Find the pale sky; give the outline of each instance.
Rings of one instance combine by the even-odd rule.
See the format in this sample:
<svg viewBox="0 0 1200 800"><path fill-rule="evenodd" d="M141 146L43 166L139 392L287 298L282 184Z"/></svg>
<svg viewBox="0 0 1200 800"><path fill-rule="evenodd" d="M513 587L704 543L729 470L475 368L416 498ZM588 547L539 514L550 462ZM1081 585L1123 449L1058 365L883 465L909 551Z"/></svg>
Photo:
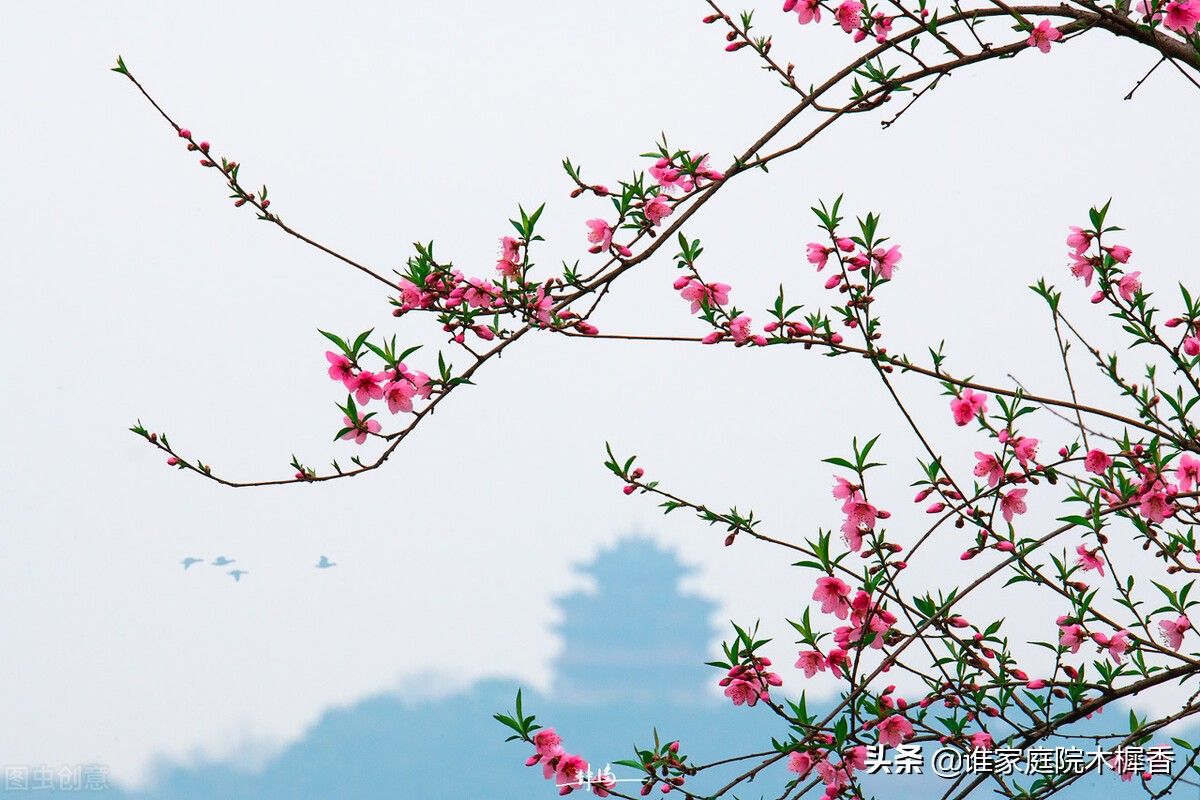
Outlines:
<svg viewBox="0 0 1200 800"><path fill-rule="evenodd" d="M725 54L720 32L699 23L707 7L691 0L616 0L603 4L515 0L500 5L369 1L335 11L317 2L5 4L0 22L5 278L0 321L11 354L2 406L4 556L0 561L1 634L8 654L0 666L0 763L108 763L116 780L137 785L155 759L268 752L298 737L323 711L387 689L415 697L502 675L546 687L556 647L550 598L576 586L571 567L628 532L645 531L699 568L691 584L719 604L718 620L765 621L784 664L794 649L782 618L801 614L812 585L780 555L676 514L662 518L650 497L627 497L602 465L606 440L681 495L722 508L752 508L778 536L803 537L841 523L824 457L847 453L851 438L885 434L876 453L894 466L880 504L894 511L893 530L926 522L912 503L913 443L863 364L783 347L768 352L527 337L442 406L380 471L346 482L235 492L173 469L127 429L137 420L236 479L287 477L291 454L318 466L359 452L354 444L332 442L344 393L327 378L321 329L353 334L374 327L429 346L409 363L430 372L440 334L428 321L395 321L377 284L232 207L219 176L203 169L129 82L109 70L118 55L179 122L241 165L247 185L268 184L275 212L304 233L384 272L402 265L420 239L469 275L490 275L509 218L544 201L542 264L588 263L585 219L612 214L603 200L570 198L563 157L583 166L585 178L615 186L662 135L725 166L794 102L746 53ZM1128 102L1121 100L1155 58L1103 34L954 75L885 133L875 117L849 120L794 157L730 184L686 229L706 243L705 274L734 286L733 302L760 318L781 281L798 303L827 303L803 246L820 235L808 207L844 192L849 215L877 212L905 259L883 302L895 348L917 355L944 337L954 370L1000 384L1011 371L1033 390L1061 394L1043 303L1025 288L1043 274L1064 289L1069 308L1101 333L1107 324L1066 271L1065 232L1109 196L1147 287L1172 309L1170 291L1189 270L1197 164L1171 156L1200 126L1193 88L1164 68ZM673 289L672 246L624 278L595 321L605 332L705 334ZM846 36L797 24L770 3L758 19L806 83L855 53ZM902 384L965 464L982 439L953 425L935 386ZM249 572L239 584L208 563L183 572L179 559L222 555ZM910 580L947 578L933 565ZM1066 440L1047 417L1046 442ZM322 553L339 567L313 569Z"/></svg>

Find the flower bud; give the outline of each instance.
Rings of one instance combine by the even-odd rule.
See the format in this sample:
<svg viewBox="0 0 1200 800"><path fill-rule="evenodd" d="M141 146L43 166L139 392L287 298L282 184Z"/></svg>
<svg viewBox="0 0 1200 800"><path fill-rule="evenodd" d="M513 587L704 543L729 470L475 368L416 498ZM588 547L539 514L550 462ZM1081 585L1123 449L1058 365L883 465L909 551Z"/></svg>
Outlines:
<svg viewBox="0 0 1200 800"><path fill-rule="evenodd" d="M190 139L191 137L191 130L184 128L180 129L178 134L181 138L185 138Z"/></svg>

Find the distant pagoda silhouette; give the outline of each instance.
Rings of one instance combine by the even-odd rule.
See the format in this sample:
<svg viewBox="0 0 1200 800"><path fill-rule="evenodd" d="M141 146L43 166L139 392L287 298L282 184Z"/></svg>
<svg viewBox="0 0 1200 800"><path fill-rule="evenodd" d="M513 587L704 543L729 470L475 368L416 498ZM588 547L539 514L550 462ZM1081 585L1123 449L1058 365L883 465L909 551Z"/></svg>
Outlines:
<svg viewBox="0 0 1200 800"><path fill-rule="evenodd" d="M564 647L554 666L555 680L551 694L555 701L570 705L655 704L695 705L711 698L707 686L715 680L713 669L703 663L713 658L705 648L716 635L709 620L717 604L699 596L680 592L679 583L692 570L680 563L676 555L664 550L647 538L625 538L579 570L595 580L596 592L576 592L559 600L565 621L556 629L564 638Z"/></svg>

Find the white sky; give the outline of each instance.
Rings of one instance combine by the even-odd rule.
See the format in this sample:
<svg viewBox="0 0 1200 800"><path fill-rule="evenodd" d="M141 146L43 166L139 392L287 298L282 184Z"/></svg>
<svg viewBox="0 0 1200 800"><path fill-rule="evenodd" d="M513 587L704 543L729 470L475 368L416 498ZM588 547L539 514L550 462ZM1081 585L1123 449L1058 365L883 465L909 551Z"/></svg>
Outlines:
<svg viewBox="0 0 1200 800"><path fill-rule="evenodd" d="M785 537L840 523L823 457L847 452L851 437L887 433L878 452L896 466L880 504L924 524L911 505L911 443L861 364L781 347L769 353L528 338L479 375L480 386L456 393L383 470L350 482L235 492L175 471L126 429L137 419L234 478L285 477L291 452L313 465L350 457L355 446L330 441L340 421L317 327L349 334L376 326L436 342L418 322L396 327L377 285L230 206L218 175L204 171L131 84L109 71L119 53L170 114L271 189L272 209L298 229L383 271L402 264L420 239L469 274L489 274L508 218L545 200L543 265L587 258L584 220L612 213L601 200L570 201L560 159L570 155L589 179L616 186L661 134L725 165L793 103L745 54L728 55L701 2L618 0L597 4L512 0L506 3L358 3L351 11L314 2L5 4L0 21L4 260L0 323L11 357L0 405L4 510L1 579L0 763L108 763L119 781L142 781L153 758L273 747L294 739L326 709L387 689L426 692L501 674L544 686L554 651L551 598L576 584L570 568L625 533L647 530L703 569L693 583L722 603L720 619L771 619L784 664L792 648L779 620L803 606L812 584L763 546L721 547L722 533L627 496L601 466L606 439L683 495L721 507L751 507ZM887 294L889 337L912 355L946 337L954 369L1000 383L1011 370L1034 389L1059 392L1042 303L1024 288L1045 273L1087 314L1086 292L1066 276L1065 229L1109 196L1148 288L1168 291L1187 270L1197 164L1171 155L1200 125L1194 91L1165 67L1128 103L1121 99L1155 59L1103 34L1042 55L1033 51L954 76L886 133L874 118L849 121L791 160L731 184L686 229L706 242L705 275L734 285L734 302L761 317L780 281L799 302L825 302L802 245L819 236L808 206L844 191L851 214L877 211L905 258ZM606 331L703 333L672 288L669 248L623 280L597 323ZM801 29L772 2L758 16L806 83L855 51L831 29ZM913 381L909 395L939 421L938 439L967 457L982 441L968 430L950 430L945 398ZM225 554L251 573L239 584L207 564L182 573L179 558ZM340 563L333 571L311 569L320 553Z"/></svg>

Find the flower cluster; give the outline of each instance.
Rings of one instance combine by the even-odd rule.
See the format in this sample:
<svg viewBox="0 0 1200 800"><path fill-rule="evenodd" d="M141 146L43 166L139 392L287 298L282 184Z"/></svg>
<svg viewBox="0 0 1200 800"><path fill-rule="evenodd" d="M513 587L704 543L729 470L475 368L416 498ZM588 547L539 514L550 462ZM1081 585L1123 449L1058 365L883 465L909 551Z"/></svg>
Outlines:
<svg viewBox="0 0 1200 800"><path fill-rule="evenodd" d="M1161 22L1164 27L1185 35L1195 33L1197 28L1200 24L1200 0L1169 0L1165 4L1157 0L1152 3L1147 0L1141 0L1137 7L1137 11L1142 14L1145 21Z"/></svg>
<svg viewBox="0 0 1200 800"><path fill-rule="evenodd" d="M877 519L888 519L891 513L879 509L867 502L860 486L840 476L835 476L836 482L832 492L835 499L843 499L842 511L847 517L840 528L848 545L853 552L861 551L863 536L873 532Z"/></svg>
<svg viewBox="0 0 1200 800"><path fill-rule="evenodd" d="M1127 264L1132 254L1131 249L1123 245L1101 246L1099 254L1091 254L1092 243L1100 237L1097 231L1070 225L1071 232L1067 238L1067 245L1072 249L1070 254L1073 262L1069 267L1072 275L1083 280L1085 286L1090 286L1098 268L1105 280L1101 289L1091 297L1092 303L1099 303L1105 298L1104 287L1110 284L1115 287L1125 302L1132 303L1141 291L1140 271L1121 273L1116 270L1116 264Z"/></svg>
<svg viewBox="0 0 1200 800"><path fill-rule="evenodd" d="M401 316L413 310L436 312L445 329L459 345L464 343L466 330L485 342L505 333L497 327L490 327L480 321L480 317L504 314L517 316L524 322L535 327L559 330L570 328L585 335L595 335L598 331L595 326L568 310L552 311L555 301L552 291L558 279L553 277L542 283L527 282L529 238L503 237L499 238L500 252L495 268L501 280L499 284L485 278L467 276L460 270L433 262L431 247L418 245L418 257L409 260L409 271L397 280L398 296L391 300L394 316ZM531 216L522 211L522 222L515 224L531 233L541 208ZM593 220L602 227L604 221ZM611 230L604 235L611 237Z"/></svg>
<svg viewBox="0 0 1200 800"><path fill-rule="evenodd" d="M553 728L542 728L532 735L535 752L526 762L526 766L542 765L544 778L555 781L560 790L560 795L565 795L584 786L586 778L588 788L599 797L607 797L616 782L606 771L592 777L588 762L578 755L568 754L561 745L562 739Z"/></svg>
<svg viewBox="0 0 1200 800"><path fill-rule="evenodd" d="M732 700L734 704L752 707L760 700L769 701L769 686L782 686L782 680L778 674L766 671L766 667L771 666L771 659L764 657L751 657L747 663L734 665L728 672L726 676L719 681L719 685L725 687L724 694Z"/></svg>
<svg viewBox="0 0 1200 800"><path fill-rule="evenodd" d="M709 166L709 156L705 155L696 160L689 158L686 153L679 153L674 158L662 157L657 160L654 166L650 167L649 172L656 182L668 192L672 192L677 189L686 194L702 186L705 181L713 182L723 180L725 175Z"/></svg>

